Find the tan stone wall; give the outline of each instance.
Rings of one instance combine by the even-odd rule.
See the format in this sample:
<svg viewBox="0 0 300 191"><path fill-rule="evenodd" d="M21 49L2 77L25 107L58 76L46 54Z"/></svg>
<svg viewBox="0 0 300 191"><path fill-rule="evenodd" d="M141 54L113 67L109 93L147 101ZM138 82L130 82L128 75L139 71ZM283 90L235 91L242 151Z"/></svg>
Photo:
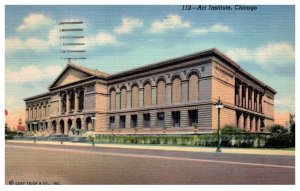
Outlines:
<svg viewBox="0 0 300 191"><path fill-rule="evenodd" d="M151 95L152 95L151 88L151 84L147 82L144 86L144 106L151 106L151 100L152 102Z"/></svg>
<svg viewBox="0 0 300 191"><path fill-rule="evenodd" d="M189 82L188 85L189 83L188 94L189 98L187 99L191 102L198 101L199 85L199 79L197 75L196 74L192 74L189 78Z"/></svg>
<svg viewBox="0 0 300 191"><path fill-rule="evenodd" d="M224 108L220 110L220 127L222 128L226 125L236 125L236 114L235 110L233 110L228 108ZM212 109L212 127L213 129L217 129L218 127L218 111L213 104Z"/></svg>
<svg viewBox="0 0 300 191"><path fill-rule="evenodd" d="M138 93L138 89L137 85L134 85L132 88L132 108L138 108L139 101L138 97L139 97Z"/></svg>
<svg viewBox="0 0 300 191"><path fill-rule="evenodd" d="M166 86L164 81L162 80L161 79L158 83L157 88L157 105L163 105L165 104L165 100L166 94L165 96L166 90Z"/></svg>
<svg viewBox="0 0 300 191"><path fill-rule="evenodd" d="M105 114L96 114L95 127L95 131L101 133L101 132L105 132L107 128L107 115Z"/></svg>
<svg viewBox="0 0 300 191"><path fill-rule="evenodd" d="M220 98L222 102L232 104L234 105L235 103L234 94L235 96L235 80L231 71L221 65L217 63L213 63L212 68L213 66L212 74L213 78L212 79L212 100L216 100Z"/></svg>
<svg viewBox="0 0 300 191"><path fill-rule="evenodd" d="M105 112L107 111L107 105L108 107L107 101L108 103L107 87L106 85L98 84L96 84L96 89L95 87L96 92L95 101L96 99L95 104L96 102L95 109L96 111Z"/></svg>
<svg viewBox="0 0 300 191"><path fill-rule="evenodd" d="M179 77L177 77L173 79L172 86L172 103L180 103L181 101L181 81Z"/></svg>
<svg viewBox="0 0 300 191"><path fill-rule="evenodd" d="M266 95L264 95L263 98L263 113L268 116L270 117L274 117L274 100Z"/></svg>

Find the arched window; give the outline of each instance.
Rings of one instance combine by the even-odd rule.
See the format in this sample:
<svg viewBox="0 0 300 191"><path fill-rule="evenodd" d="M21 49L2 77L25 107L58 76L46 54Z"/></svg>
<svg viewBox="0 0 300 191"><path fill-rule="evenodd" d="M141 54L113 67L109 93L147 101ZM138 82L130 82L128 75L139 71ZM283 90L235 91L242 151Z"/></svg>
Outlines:
<svg viewBox="0 0 300 191"><path fill-rule="evenodd" d="M121 90L121 109L126 109L127 96L127 92L126 87L122 87Z"/></svg>
<svg viewBox="0 0 300 191"><path fill-rule="evenodd" d="M115 110L116 108L116 93L115 89L112 89L110 92L110 108L111 110Z"/></svg>
<svg viewBox="0 0 300 191"><path fill-rule="evenodd" d="M151 94L152 94L151 89L151 85L148 81L146 84L145 82L144 89L144 106L151 106L152 97Z"/></svg>
<svg viewBox="0 0 300 191"><path fill-rule="evenodd" d="M64 134L64 121L62 119L59 124L60 126L60 133L63 134Z"/></svg>
<svg viewBox="0 0 300 191"><path fill-rule="evenodd" d="M164 105L165 103L165 96L166 88L165 81L163 80L159 80L157 84L157 104L160 105Z"/></svg>
<svg viewBox="0 0 300 191"><path fill-rule="evenodd" d="M180 103L181 101L181 81L179 77L177 77L173 79L172 84L172 103Z"/></svg>
<svg viewBox="0 0 300 191"><path fill-rule="evenodd" d="M92 120L91 117L87 117L86 120L86 130L92 130L93 128Z"/></svg>
<svg viewBox="0 0 300 191"><path fill-rule="evenodd" d="M191 74L189 77L189 86L188 90L189 100L190 102L197 101L198 101L199 95L198 96L199 88L199 78L197 74Z"/></svg>
<svg viewBox="0 0 300 191"><path fill-rule="evenodd" d="M139 103L138 96L138 86L136 85L135 84L132 88L132 99L131 97L132 101L132 108L138 108L138 101Z"/></svg>

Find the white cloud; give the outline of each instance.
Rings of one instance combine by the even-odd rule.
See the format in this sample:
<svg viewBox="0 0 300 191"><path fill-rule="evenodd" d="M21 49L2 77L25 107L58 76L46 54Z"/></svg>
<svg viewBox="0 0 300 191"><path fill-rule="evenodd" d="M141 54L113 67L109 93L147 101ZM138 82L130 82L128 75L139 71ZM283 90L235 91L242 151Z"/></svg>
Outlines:
<svg viewBox="0 0 300 191"><path fill-rule="evenodd" d="M11 39L7 39L6 38L5 43L6 52L17 51L17 50L21 50L25 49L25 43L18 38L9 38Z"/></svg>
<svg viewBox="0 0 300 191"><path fill-rule="evenodd" d="M44 51L47 50L49 45L47 40L43 40L35 38L30 38L26 40L25 44L27 48L34 50L38 52L40 51Z"/></svg>
<svg viewBox="0 0 300 191"><path fill-rule="evenodd" d="M192 30L192 33L195 34L200 35L204 35L210 33L227 33L232 32L232 31L229 26L224 25L219 23L216 24L208 28L197 28Z"/></svg>
<svg viewBox="0 0 300 191"><path fill-rule="evenodd" d="M116 27L114 31L118 34L126 34L131 33L134 29L138 28L143 27L143 21L139 19L129 18L123 18L122 20L122 24L120 26Z"/></svg>
<svg viewBox="0 0 300 191"><path fill-rule="evenodd" d="M157 20L152 23L151 25L150 32L153 33L164 33L169 30L173 30L185 28L190 28L190 23L187 21L183 21L181 17L177 15L167 15L165 19L161 20Z"/></svg>
<svg viewBox="0 0 300 191"><path fill-rule="evenodd" d="M48 42L50 46L54 46L59 45L59 35L60 37L59 32L59 27L56 26L51 29L50 30L48 33L48 37L46 38L48 38Z"/></svg>
<svg viewBox="0 0 300 191"><path fill-rule="evenodd" d="M39 52L47 50L49 45L47 40L40 39L36 38L28 38L27 40L23 41L18 38L9 38L11 39L6 39L5 46L6 44L6 52L13 52L21 50L33 50L37 52Z"/></svg>
<svg viewBox="0 0 300 191"><path fill-rule="evenodd" d="M38 67L34 65L29 65L31 66L25 66L21 68L19 69L21 70L12 70L6 69L6 82L11 83L19 83L34 82L47 79L51 79L59 74L59 73L62 69L63 68L57 65L48 66L44 68L38 68Z"/></svg>
<svg viewBox="0 0 300 191"><path fill-rule="evenodd" d="M22 31L29 31L33 30L47 26L49 26L55 24L55 21L49 17L42 14L30 14L30 15L23 19L23 23L17 28L17 31L21 32Z"/></svg>
<svg viewBox="0 0 300 191"><path fill-rule="evenodd" d="M287 64L294 64L295 60L295 51L292 45L287 42L279 42L275 43L269 43L265 45L259 47L255 49L249 49L245 48L239 49L230 49L227 53L230 57L237 61L250 61L255 62L260 65L264 67L275 66L283 66Z"/></svg>
<svg viewBox="0 0 300 191"><path fill-rule="evenodd" d="M87 42L86 45L87 47L96 46L104 46L111 45L115 46L119 44L119 43L116 38L116 37L106 32L99 32L96 36L89 38L87 38Z"/></svg>

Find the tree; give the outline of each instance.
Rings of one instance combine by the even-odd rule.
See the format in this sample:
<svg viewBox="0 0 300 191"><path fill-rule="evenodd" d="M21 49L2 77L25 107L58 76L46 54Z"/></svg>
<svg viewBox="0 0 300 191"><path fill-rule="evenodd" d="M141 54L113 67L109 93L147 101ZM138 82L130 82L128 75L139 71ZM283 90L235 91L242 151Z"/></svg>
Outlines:
<svg viewBox="0 0 300 191"><path fill-rule="evenodd" d="M286 133L289 131L283 127L283 126L275 124L276 125L269 126L268 129L272 134L281 134Z"/></svg>

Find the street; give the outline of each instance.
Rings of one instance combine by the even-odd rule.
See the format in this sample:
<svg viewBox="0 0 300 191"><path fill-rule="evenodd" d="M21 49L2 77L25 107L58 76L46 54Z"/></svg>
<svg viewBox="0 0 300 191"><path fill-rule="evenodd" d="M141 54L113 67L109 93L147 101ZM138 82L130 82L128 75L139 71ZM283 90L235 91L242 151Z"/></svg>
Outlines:
<svg viewBox="0 0 300 191"><path fill-rule="evenodd" d="M6 184L44 184L295 184L295 156L280 156L258 155L236 154L193 152L132 149L116 148L106 148L85 146L48 145L11 143L7 142L5 150L6 163L5 172L5 180Z"/></svg>

